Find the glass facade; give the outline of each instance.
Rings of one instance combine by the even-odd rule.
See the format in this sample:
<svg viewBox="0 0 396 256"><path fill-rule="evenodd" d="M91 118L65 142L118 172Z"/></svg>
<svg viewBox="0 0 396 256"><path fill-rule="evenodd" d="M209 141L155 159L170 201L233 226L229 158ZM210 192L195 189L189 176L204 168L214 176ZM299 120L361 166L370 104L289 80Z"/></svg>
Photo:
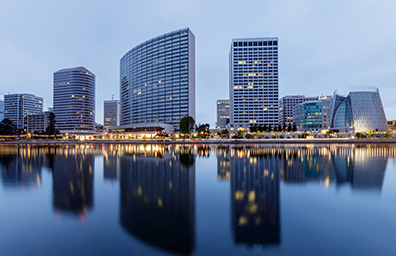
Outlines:
<svg viewBox="0 0 396 256"><path fill-rule="evenodd" d="M4 96L4 118L10 119L16 125L18 129L27 132L27 117L29 116L43 111L43 98L36 96L32 94L25 93L23 94L8 94Z"/></svg>
<svg viewBox="0 0 396 256"><path fill-rule="evenodd" d="M157 122L171 124L177 129L181 118L185 116L192 116L195 120L195 37L189 28L185 28L168 33L148 40L133 48L122 57L120 61L120 96L121 94L120 107L121 116L120 125L144 123L153 123Z"/></svg>
<svg viewBox="0 0 396 256"><path fill-rule="evenodd" d="M314 100L318 100L318 97L306 97L303 95L296 95L294 96L286 96L282 97L279 101L279 122L282 127L284 124L289 125L293 125L293 107L304 102Z"/></svg>
<svg viewBox="0 0 396 256"><path fill-rule="evenodd" d="M344 128L354 128L356 132L366 132L371 130L378 131L384 131L388 130L387 120L386 119L378 88L374 87L352 87L350 93L345 97L337 94L337 91L334 92L330 127L333 129Z"/></svg>
<svg viewBox="0 0 396 256"><path fill-rule="evenodd" d="M218 100L217 103L217 119L216 128L225 128L228 123L229 123L230 119L230 101L228 100Z"/></svg>
<svg viewBox="0 0 396 256"><path fill-rule="evenodd" d="M244 39L233 39L231 45L229 60L230 103L231 123L237 125L242 125L247 126L253 123L264 125L265 124L273 126L278 125L278 102L279 98L278 83L278 37L272 38Z"/></svg>
<svg viewBox="0 0 396 256"><path fill-rule="evenodd" d="M104 127L107 129L112 126L116 126L119 125L119 114L120 104L119 100L108 100L104 101Z"/></svg>
<svg viewBox="0 0 396 256"><path fill-rule="evenodd" d="M84 67L75 67L73 68L61 69L54 73L53 109L55 116L57 129L62 132L76 133L81 132L95 132L95 75Z"/></svg>
<svg viewBox="0 0 396 256"><path fill-rule="evenodd" d="M319 101L311 101L305 102L295 106L293 111L294 117L293 115L293 120L295 120L296 126L297 126L299 130L321 130L323 126L322 113L322 102L318 100Z"/></svg>

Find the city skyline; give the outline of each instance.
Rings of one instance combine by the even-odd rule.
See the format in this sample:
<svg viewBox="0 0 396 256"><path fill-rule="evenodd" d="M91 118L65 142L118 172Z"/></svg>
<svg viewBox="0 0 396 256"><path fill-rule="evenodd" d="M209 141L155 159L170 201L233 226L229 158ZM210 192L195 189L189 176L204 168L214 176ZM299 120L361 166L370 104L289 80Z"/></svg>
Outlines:
<svg viewBox="0 0 396 256"><path fill-rule="evenodd" d="M97 76L96 123L103 120L102 100L109 99L112 93L119 99L119 60L124 53L148 38L184 27L189 27L196 35L196 122L209 123L213 128L216 118L216 99L228 98L228 57L229 45L233 38L278 37L282 51L279 57L280 65L279 97L303 94L307 96L330 95L334 89L359 85L369 85L378 87L381 93L387 119L396 119L396 104L391 100L394 93L393 84L395 73L393 46L396 38L392 25L396 19L391 12L396 4L388 1L345 2L320 3L309 1L295 3L291 1L279 2L251 2L256 7L248 11L240 9L235 1L225 4L202 1L190 4L190 9L179 1L169 3L153 2L148 9L146 3L132 3L120 1L110 5L87 2L79 3L80 8L76 10L70 5L41 1L37 4L26 2L23 7L11 1L3 1L0 10L0 22L5 25L0 43L1 66L0 93L30 93L41 96L45 99L43 108L52 107L52 73L62 67L88 66ZM57 18L62 12L74 17L73 20ZM131 9L135 9L136 15L126 15ZM141 23L142 17L148 18L151 22ZM254 26L250 26L252 16L256 19ZM20 75L20 70L24 70L24 75ZM204 22L201 15L205 15Z"/></svg>

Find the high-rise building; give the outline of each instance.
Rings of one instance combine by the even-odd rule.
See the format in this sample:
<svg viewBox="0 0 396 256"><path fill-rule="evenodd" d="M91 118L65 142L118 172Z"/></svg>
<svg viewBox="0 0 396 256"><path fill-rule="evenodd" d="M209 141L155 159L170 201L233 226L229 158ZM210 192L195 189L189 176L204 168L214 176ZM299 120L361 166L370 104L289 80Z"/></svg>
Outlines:
<svg viewBox="0 0 396 256"><path fill-rule="evenodd" d="M351 87L348 96L343 96L339 95L336 90L333 95L333 100L330 123L330 129L341 131L353 129L357 132L366 132L371 130L383 132L388 130L387 120L385 114L381 100L378 88L374 87Z"/></svg>
<svg viewBox="0 0 396 256"><path fill-rule="evenodd" d="M123 56L120 61L120 83L121 125L126 125L144 123L162 123L171 124L177 129L181 118L188 116L195 118L195 37L189 28L185 28L161 35L148 40L134 47Z"/></svg>
<svg viewBox="0 0 396 256"><path fill-rule="evenodd" d="M4 96L4 118L10 119L17 127L17 129L22 130L26 132L27 128L27 116L38 113L43 111L43 98L32 94L24 93L22 94L8 94Z"/></svg>
<svg viewBox="0 0 396 256"><path fill-rule="evenodd" d="M226 124L228 124L230 120L230 101L228 100L218 100L217 103L217 119L216 128L225 128L226 126Z"/></svg>
<svg viewBox="0 0 396 256"><path fill-rule="evenodd" d="M104 128L107 129L112 126L116 126L120 124L120 120L119 116L120 110L120 101L118 100L105 100L104 103Z"/></svg>
<svg viewBox="0 0 396 256"><path fill-rule="evenodd" d="M90 71L84 67L75 67L73 68L60 69L54 73L53 109L53 113L55 114L56 125L58 130L63 133L67 132L71 133L88 132L95 132L95 75Z"/></svg>
<svg viewBox="0 0 396 256"><path fill-rule="evenodd" d="M4 118L4 101L2 100L0 100L0 123Z"/></svg>
<svg viewBox="0 0 396 256"><path fill-rule="evenodd" d="M243 39L233 39L231 45L229 57L230 106L231 120L230 126L236 128L247 128L252 124L268 125L273 126L278 125L278 99L278 37L271 38Z"/></svg>
<svg viewBox="0 0 396 256"><path fill-rule="evenodd" d="M286 96L282 97L279 101L279 124L283 127L284 123L286 126L291 125L292 127L293 123L293 108L297 105L307 101L318 100L318 97L306 97L303 95L295 95L291 96Z"/></svg>

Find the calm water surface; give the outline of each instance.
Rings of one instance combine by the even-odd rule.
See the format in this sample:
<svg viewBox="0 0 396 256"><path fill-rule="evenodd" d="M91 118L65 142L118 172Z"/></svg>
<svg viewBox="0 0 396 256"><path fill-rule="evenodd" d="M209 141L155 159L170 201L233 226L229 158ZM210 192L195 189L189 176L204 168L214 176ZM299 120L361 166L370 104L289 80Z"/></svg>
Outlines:
<svg viewBox="0 0 396 256"><path fill-rule="evenodd" d="M392 145L335 145L216 146L110 145L79 145L51 147L33 146L0 146L0 255L172 255L176 254L207 255L396 255L396 147Z"/></svg>

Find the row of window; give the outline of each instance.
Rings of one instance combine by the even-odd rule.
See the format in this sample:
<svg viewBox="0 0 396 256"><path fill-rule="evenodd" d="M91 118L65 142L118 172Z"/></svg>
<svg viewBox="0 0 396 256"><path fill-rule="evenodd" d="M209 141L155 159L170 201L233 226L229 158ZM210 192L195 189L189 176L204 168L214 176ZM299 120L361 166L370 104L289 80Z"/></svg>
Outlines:
<svg viewBox="0 0 396 256"><path fill-rule="evenodd" d="M187 41L188 39L188 34L175 34L175 35L165 38L157 39L159 38L151 39L139 45L132 49L132 51L144 51L148 49L152 49L152 48L165 45L168 43L173 43L181 41Z"/></svg>
<svg viewBox="0 0 396 256"><path fill-rule="evenodd" d="M235 42L233 43L233 47L253 46L269 46L273 45L274 46L278 45L278 42L276 41L246 41L244 42Z"/></svg>

